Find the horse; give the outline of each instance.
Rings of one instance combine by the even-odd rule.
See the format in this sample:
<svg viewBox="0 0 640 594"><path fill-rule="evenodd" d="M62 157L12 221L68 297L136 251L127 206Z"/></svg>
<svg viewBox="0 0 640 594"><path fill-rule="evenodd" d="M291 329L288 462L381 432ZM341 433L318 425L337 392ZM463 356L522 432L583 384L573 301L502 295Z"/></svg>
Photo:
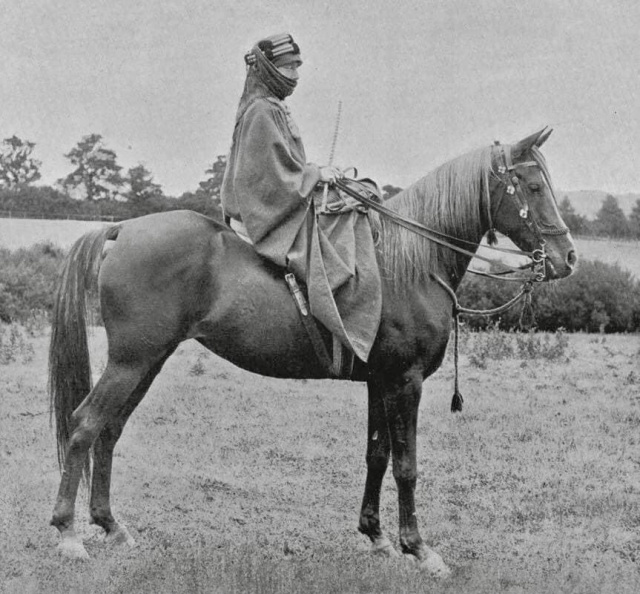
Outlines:
<svg viewBox="0 0 640 594"><path fill-rule="evenodd" d="M68 557L83 559L89 557L74 527L75 502L80 481L85 477L90 487L90 521L103 528L110 543L136 544L126 527L111 515L110 496L113 451L126 423L168 358L182 341L193 339L240 368L270 377L320 379L330 377L318 357L285 282L283 270L266 261L224 224L189 210L151 214L89 232L76 241L65 259L55 297L49 355L49 386L51 413L55 419L61 479L51 522L60 532L59 552ZM495 230L508 237L522 250L543 255L545 268L539 280L549 281L570 275L578 261L573 240L559 213L545 160L539 148L552 132L546 128L511 145L492 144L449 161L386 202L388 209L453 240L447 245L412 232L392 220L384 220L376 254L382 281L383 305L380 326L367 363L356 359L350 381L366 382L368 389L367 474L357 529L371 541L372 551L391 557L401 556L381 527L379 508L381 486L391 457L398 495L400 549L433 575L444 576L451 571L438 553L426 545L419 531L415 505L417 420L423 382L442 364L455 315L451 299L484 235ZM108 362L98 382L92 386L87 340L88 298L96 289L108 341Z"/></svg>

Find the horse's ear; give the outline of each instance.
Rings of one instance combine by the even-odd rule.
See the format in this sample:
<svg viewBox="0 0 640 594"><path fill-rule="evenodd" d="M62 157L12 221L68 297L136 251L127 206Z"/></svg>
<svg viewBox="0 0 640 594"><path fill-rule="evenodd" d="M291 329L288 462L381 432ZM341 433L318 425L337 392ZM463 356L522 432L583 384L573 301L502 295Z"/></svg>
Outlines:
<svg viewBox="0 0 640 594"><path fill-rule="evenodd" d="M544 131L543 132L538 138L535 143L538 148L542 146L546 141L549 137L553 131L553 130L554 129L550 128L548 130Z"/></svg>
<svg viewBox="0 0 640 594"><path fill-rule="evenodd" d="M535 145L539 147L547 138L551 131L546 132L547 126L539 131L523 139L512 146L512 158L515 160L530 151L531 148Z"/></svg>

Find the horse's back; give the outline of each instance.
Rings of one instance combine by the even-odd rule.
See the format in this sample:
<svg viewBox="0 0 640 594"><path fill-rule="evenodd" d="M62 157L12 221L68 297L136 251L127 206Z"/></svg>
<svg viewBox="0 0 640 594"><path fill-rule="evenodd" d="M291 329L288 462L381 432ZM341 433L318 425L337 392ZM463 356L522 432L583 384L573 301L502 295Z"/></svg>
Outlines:
<svg viewBox="0 0 640 594"><path fill-rule="evenodd" d="M107 252L100 271L99 282L102 316L109 335L129 341L134 333L140 334L141 340L162 342L167 337L177 340L188 331L190 324L205 315L210 305L213 266L216 255L223 250L225 227L220 223L191 211L172 211L133 219L119 225L115 239Z"/></svg>
<svg viewBox="0 0 640 594"><path fill-rule="evenodd" d="M303 354L309 346L294 303L284 281L284 272L262 258L247 244L221 223L189 211L177 211L133 219L121 225L103 263L100 273L100 293L103 317L109 340L110 352L116 354L144 353L147 358L157 345L160 352L166 345L194 337L215 352L244 368L267 375L306 376L308 366L312 376L323 375L312 352Z"/></svg>

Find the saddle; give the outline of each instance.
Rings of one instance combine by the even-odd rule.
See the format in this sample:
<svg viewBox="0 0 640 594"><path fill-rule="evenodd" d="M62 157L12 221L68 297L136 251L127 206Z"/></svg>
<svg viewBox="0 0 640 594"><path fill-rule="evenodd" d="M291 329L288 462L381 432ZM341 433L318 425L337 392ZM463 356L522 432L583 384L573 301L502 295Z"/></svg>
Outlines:
<svg viewBox="0 0 640 594"><path fill-rule="evenodd" d="M295 302L301 319L318 359L331 378L350 379L353 369L355 355L334 336L328 341L319 328L320 324L310 312L305 287L301 287L293 273L283 268L284 279ZM325 216L335 216L355 211L367 214L371 226L374 242L378 241L380 234L380 223L378 215L356 199L337 187L323 184L322 191L315 192L313 198L316 215ZM372 179L346 179L341 180L352 193L356 193L376 202L382 203L382 191ZM242 222L225 216L224 221L244 242L252 243Z"/></svg>

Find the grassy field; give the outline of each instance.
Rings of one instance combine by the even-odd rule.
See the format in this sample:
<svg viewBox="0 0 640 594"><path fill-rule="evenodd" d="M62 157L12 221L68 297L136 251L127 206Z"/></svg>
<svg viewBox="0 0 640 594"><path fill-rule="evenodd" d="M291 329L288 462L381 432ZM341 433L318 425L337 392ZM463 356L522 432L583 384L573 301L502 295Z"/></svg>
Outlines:
<svg viewBox="0 0 640 594"><path fill-rule="evenodd" d="M192 343L185 343L172 358L129 423L116 451L113 491L114 512L123 519L139 544L135 549L107 548L98 529L87 523L86 495L78 498L78 524L91 558L87 563L66 561L56 554L57 531L48 526L59 478L53 432L49 426L46 393L46 337L14 341L13 360L2 366L3 388L0 403L0 591L9 593L42 592L223 592L409 592L485 593L597 592L636 593L640 588L640 336L571 335L553 360L522 355L497 360L516 339L513 335L463 336L461 388L466 400L463 414L449 414L453 375L450 355L439 372L425 383L419 430L418 512L424 537L455 570L450 579L435 583L407 561L389 562L373 557L356 528L365 475L366 391L364 385L325 381L286 381L258 377L237 369ZM387 475L383 492L382 521L397 545L397 508L394 481ZM97 330L92 340L96 373L105 367L105 337Z"/></svg>

